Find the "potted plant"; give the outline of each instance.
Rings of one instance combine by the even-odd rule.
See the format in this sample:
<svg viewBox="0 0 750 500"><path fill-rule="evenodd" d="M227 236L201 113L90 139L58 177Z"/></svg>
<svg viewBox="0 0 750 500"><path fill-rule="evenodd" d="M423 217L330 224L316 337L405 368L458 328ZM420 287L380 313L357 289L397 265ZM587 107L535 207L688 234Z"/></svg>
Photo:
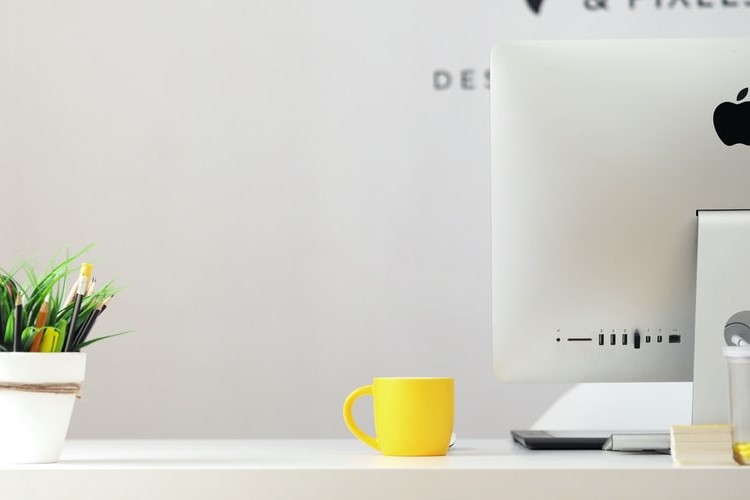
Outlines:
<svg viewBox="0 0 750 500"><path fill-rule="evenodd" d="M96 322L116 292L110 282L98 287L89 263L82 264L76 280L69 279L76 269L69 267L87 248L57 265L44 275L38 276L30 265L24 263L17 272L0 274L0 424L3 434L0 443L0 463L41 463L57 461L65 439L74 403L84 379L86 355L80 351L86 346L114 335L92 338L91 333Z"/></svg>

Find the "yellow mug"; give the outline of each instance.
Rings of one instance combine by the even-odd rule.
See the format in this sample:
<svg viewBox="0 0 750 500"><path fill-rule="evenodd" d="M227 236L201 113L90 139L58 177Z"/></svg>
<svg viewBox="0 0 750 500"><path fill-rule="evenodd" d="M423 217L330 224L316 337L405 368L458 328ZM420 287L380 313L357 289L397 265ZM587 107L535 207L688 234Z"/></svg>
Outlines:
<svg viewBox="0 0 750 500"><path fill-rule="evenodd" d="M386 455L401 456L434 456L445 455L449 447L453 428L454 410L454 378L397 378L379 377L374 379L373 384L361 387L350 393L344 402L343 415L346 426L358 438L370 446ZM371 395L373 399L374 420L376 437L371 436L362 431L355 422L352 413L352 408L356 399L364 395Z"/></svg>

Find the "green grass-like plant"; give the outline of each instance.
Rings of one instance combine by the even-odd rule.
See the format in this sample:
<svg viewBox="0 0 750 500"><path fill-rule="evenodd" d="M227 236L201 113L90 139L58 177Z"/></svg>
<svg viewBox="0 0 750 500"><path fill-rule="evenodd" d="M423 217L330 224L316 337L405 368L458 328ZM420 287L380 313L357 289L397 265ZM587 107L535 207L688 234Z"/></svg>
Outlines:
<svg viewBox="0 0 750 500"><path fill-rule="evenodd" d="M70 267L72 263L94 245L89 245L74 255L68 257L42 276L38 276L31 265L24 263L14 272L0 271L0 352L13 352L17 293L22 295L21 320L21 347L17 352L27 352L38 349L44 335L51 328L56 334L56 342L48 343L46 352L64 352L67 337L71 335L73 340L67 351L79 351L83 348L96 342L119 335L126 332L89 339L90 328L86 330L87 324L104 301L112 297L118 292L109 281L90 294L82 297L79 311L73 331L69 328L74 308L74 301L64 304L70 289L77 281L77 275L69 280L70 275L78 272L78 268ZM46 299L48 302L48 312L43 323L39 323L40 312ZM20 283L19 274L26 278L25 283Z"/></svg>

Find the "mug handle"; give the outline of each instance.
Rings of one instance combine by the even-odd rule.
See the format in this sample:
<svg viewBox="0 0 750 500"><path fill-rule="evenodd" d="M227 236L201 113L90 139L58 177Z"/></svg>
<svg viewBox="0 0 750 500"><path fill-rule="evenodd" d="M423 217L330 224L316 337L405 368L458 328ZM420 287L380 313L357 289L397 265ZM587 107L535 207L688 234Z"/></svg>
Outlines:
<svg viewBox="0 0 750 500"><path fill-rule="evenodd" d="M355 422L352 413L352 408L355 401L357 399L361 396L368 395L372 396L372 385L358 387L348 395L344 403L343 410L343 415L344 421L347 427L352 434L359 439L376 450L380 451L376 438L369 435L362 431Z"/></svg>

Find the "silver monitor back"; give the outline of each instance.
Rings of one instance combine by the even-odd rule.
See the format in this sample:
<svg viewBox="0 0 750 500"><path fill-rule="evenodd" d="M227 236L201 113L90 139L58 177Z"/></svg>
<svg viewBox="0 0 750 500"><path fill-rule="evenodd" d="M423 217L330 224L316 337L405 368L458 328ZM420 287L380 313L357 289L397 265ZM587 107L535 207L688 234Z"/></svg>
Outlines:
<svg viewBox="0 0 750 500"><path fill-rule="evenodd" d="M491 71L492 131L492 265L493 363L496 376L505 382L623 382L688 381L692 380L697 209L750 208L750 146L750 102L740 104L750 83L750 44L747 40L689 40L532 41L504 43L493 50ZM726 145L737 140L746 144Z"/></svg>

